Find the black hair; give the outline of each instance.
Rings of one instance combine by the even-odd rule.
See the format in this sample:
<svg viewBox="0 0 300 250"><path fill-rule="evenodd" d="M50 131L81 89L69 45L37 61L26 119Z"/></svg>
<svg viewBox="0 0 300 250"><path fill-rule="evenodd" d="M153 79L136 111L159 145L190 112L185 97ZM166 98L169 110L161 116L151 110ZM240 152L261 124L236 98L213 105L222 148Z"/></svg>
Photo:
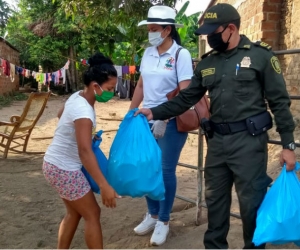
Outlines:
<svg viewBox="0 0 300 250"><path fill-rule="evenodd" d="M107 57L106 57L101 53L98 52L88 59L89 68L84 72L83 77L84 84L87 86L93 81L97 82L100 86L104 83L108 81L110 77L117 77L117 72L112 61L112 60Z"/></svg>
<svg viewBox="0 0 300 250"><path fill-rule="evenodd" d="M176 29L175 25L160 25L164 28L167 28L165 27L169 26L171 27L171 31L169 35L173 40L175 40L178 45L181 45L181 41L180 36L177 30Z"/></svg>
<svg viewBox="0 0 300 250"><path fill-rule="evenodd" d="M221 26L223 27L224 27L224 28L230 24L231 24L235 25L238 30L240 29L240 25L241 23L240 19L235 19L237 20L233 20Z"/></svg>

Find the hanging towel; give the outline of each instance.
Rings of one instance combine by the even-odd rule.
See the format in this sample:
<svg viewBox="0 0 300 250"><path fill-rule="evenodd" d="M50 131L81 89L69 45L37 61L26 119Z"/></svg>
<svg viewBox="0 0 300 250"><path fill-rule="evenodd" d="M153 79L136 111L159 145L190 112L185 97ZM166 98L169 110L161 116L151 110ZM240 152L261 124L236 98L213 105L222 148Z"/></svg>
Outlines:
<svg viewBox="0 0 300 250"><path fill-rule="evenodd" d="M64 67L64 69L69 69L70 60L68 60Z"/></svg>
<svg viewBox="0 0 300 250"><path fill-rule="evenodd" d="M129 66L122 66L122 73L125 74L129 74Z"/></svg>
<svg viewBox="0 0 300 250"><path fill-rule="evenodd" d="M14 64L10 64L10 77L12 82L14 82L15 78L15 65Z"/></svg>
<svg viewBox="0 0 300 250"><path fill-rule="evenodd" d="M4 73L7 77L10 76L10 62L8 61L6 61L6 65Z"/></svg>
<svg viewBox="0 0 300 250"><path fill-rule="evenodd" d="M136 66L129 66L129 73L131 74L135 74L136 68Z"/></svg>
<svg viewBox="0 0 300 250"><path fill-rule="evenodd" d="M61 71L62 76L63 80L63 84L65 84L66 80L66 73L65 68L62 68Z"/></svg>
<svg viewBox="0 0 300 250"><path fill-rule="evenodd" d="M114 65L115 68L117 72L117 76L120 77L122 77L122 66L116 65Z"/></svg>

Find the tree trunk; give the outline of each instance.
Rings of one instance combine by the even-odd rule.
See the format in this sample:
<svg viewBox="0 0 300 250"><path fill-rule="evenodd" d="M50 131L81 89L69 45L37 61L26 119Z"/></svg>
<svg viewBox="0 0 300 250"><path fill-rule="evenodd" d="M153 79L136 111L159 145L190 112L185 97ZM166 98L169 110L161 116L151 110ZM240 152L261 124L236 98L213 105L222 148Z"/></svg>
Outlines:
<svg viewBox="0 0 300 250"><path fill-rule="evenodd" d="M70 85L72 86L70 86L72 90L72 92L75 92L76 90L76 85L75 80L76 82L75 73L75 65L74 50L74 46L70 46L69 49L70 65L69 64L70 74Z"/></svg>
<svg viewBox="0 0 300 250"><path fill-rule="evenodd" d="M75 67L74 68L75 72L74 70L75 76L75 86L76 90L79 90L80 86L79 81L78 69L77 71L76 64ZM73 48L74 54L74 65L76 60L75 54L76 56L76 49L75 47Z"/></svg>
<svg viewBox="0 0 300 250"><path fill-rule="evenodd" d="M71 77L70 70L68 70L70 69L66 70L66 79L67 77L66 82L66 87L67 85L68 83L70 87L71 85L71 80L72 82ZM67 92L67 87L66 90Z"/></svg>

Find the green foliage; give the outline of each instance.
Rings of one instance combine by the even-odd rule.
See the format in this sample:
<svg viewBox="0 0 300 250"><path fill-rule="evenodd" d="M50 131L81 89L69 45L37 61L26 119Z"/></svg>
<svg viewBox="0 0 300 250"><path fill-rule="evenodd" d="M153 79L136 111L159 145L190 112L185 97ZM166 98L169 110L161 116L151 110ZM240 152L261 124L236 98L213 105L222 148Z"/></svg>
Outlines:
<svg viewBox="0 0 300 250"><path fill-rule="evenodd" d="M28 98L28 96L23 93L15 92L11 92L11 93L4 95L0 95L0 109L4 107L10 106L13 101L18 101L27 100Z"/></svg>
<svg viewBox="0 0 300 250"><path fill-rule="evenodd" d="M19 0L18 11L12 14L7 25L8 35L6 39L21 51L20 60L22 66L32 70L38 70L38 65L42 66L44 71L50 72L61 68L69 57L71 47L75 53L75 59L78 63L81 59L87 59L98 50L112 58L115 64L121 65L128 64L139 64L143 54L144 50L148 44L146 27L137 27L138 22L146 18L149 7L154 3L161 2L166 5L170 6L174 6L177 1L171 0L160 1L152 0L95 0L91 1L81 0ZM179 12L177 16L177 22L182 23L186 26L178 30L182 40L183 46L189 49L193 57L197 57L197 38L194 34L194 30L197 28L198 14L188 17L183 14L188 5L187 2ZM78 71L83 71L86 67L80 64L76 67Z"/></svg>
<svg viewBox="0 0 300 250"><path fill-rule="evenodd" d="M196 13L188 17L184 14L189 4L188 0L183 6L178 13L176 17L176 22L180 23L184 25L184 27L178 29L178 32L180 36L182 43L183 47L184 47L189 50L192 56L192 58L197 58L198 56L198 38L194 33L195 31L198 27L198 18L200 13Z"/></svg>
<svg viewBox="0 0 300 250"><path fill-rule="evenodd" d="M0 0L0 28L4 28L6 26L9 16L11 12L11 10L7 3L3 0Z"/></svg>

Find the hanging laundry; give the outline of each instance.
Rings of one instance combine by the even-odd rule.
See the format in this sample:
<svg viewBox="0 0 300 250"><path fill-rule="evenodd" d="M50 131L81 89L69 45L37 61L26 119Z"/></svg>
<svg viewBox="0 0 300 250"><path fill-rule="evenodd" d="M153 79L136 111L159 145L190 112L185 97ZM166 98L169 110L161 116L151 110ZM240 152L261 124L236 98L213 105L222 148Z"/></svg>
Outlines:
<svg viewBox="0 0 300 250"><path fill-rule="evenodd" d="M127 98L128 95L127 80L122 81L124 80L122 78L118 78L118 88L117 86L118 90L118 94L120 98L120 99L124 99Z"/></svg>
<svg viewBox="0 0 300 250"><path fill-rule="evenodd" d="M70 60L68 60L66 64L65 64L63 68L65 69L69 69Z"/></svg>
<svg viewBox="0 0 300 250"><path fill-rule="evenodd" d="M62 76L63 80L63 84L65 84L66 80L66 73L65 68L62 68L61 71Z"/></svg>
<svg viewBox="0 0 300 250"><path fill-rule="evenodd" d="M12 82L14 82L15 78L15 65L14 64L10 64L10 77Z"/></svg>
<svg viewBox="0 0 300 250"><path fill-rule="evenodd" d="M51 80L55 85L55 74L53 72L51 75Z"/></svg>
<svg viewBox="0 0 300 250"><path fill-rule="evenodd" d="M40 73L40 83L39 81L40 84L44 84L44 74L42 73Z"/></svg>
<svg viewBox="0 0 300 250"><path fill-rule="evenodd" d="M53 74L55 74L55 84L59 84L59 72L57 71Z"/></svg>
<svg viewBox="0 0 300 250"><path fill-rule="evenodd" d="M10 65L9 61L6 61L6 67L5 65L4 75L8 76L6 77L10 76Z"/></svg>
<svg viewBox="0 0 300 250"><path fill-rule="evenodd" d="M25 77L28 78L30 77L30 70L26 69L25 73Z"/></svg>
<svg viewBox="0 0 300 250"><path fill-rule="evenodd" d="M129 66L122 66L122 74L129 74Z"/></svg>
<svg viewBox="0 0 300 250"><path fill-rule="evenodd" d="M117 76L120 77L122 77L122 66L114 65L115 68L117 72Z"/></svg>
<svg viewBox="0 0 300 250"><path fill-rule="evenodd" d="M43 84L46 85L46 78L47 74L45 73L43 73Z"/></svg>
<svg viewBox="0 0 300 250"><path fill-rule="evenodd" d="M23 69L22 74L24 77L26 74L26 69Z"/></svg>
<svg viewBox="0 0 300 250"><path fill-rule="evenodd" d="M38 82L40 81L40 73L35 73L34 79Z"/></svg>
<svg viewBox="0 0 300 250"><path fill-rule="evenodd" d="M47 73L48 77L48 84L50 84L51 78L51 73Z"/></svg>
<svg viewBox="0 0 300 250"><path fill-rule="evenodd" d="M135 74L136 68L136 66L129 66L129 73L131 74Z"/></svg>
<svg viewBox="0 0 300 250"><path fill-rule="evenodd" d="M0 70L0 75L4 74L5 75L5 73L4 73L6 68L6 60L3 59L1 62L2 73Z"/></svg>
<svg viewBox="0 0 300 250"><path fill-rule="evenodd" d="M17 72L20 76L23 72L23 68L22 67L18 67L18 72Z"/></svg>
<svg viewBox="0 0 300 250"><path fill-rule="evenodd" d="M136 66L136 72L139 72L140 68L140 66Z"/></svg>

